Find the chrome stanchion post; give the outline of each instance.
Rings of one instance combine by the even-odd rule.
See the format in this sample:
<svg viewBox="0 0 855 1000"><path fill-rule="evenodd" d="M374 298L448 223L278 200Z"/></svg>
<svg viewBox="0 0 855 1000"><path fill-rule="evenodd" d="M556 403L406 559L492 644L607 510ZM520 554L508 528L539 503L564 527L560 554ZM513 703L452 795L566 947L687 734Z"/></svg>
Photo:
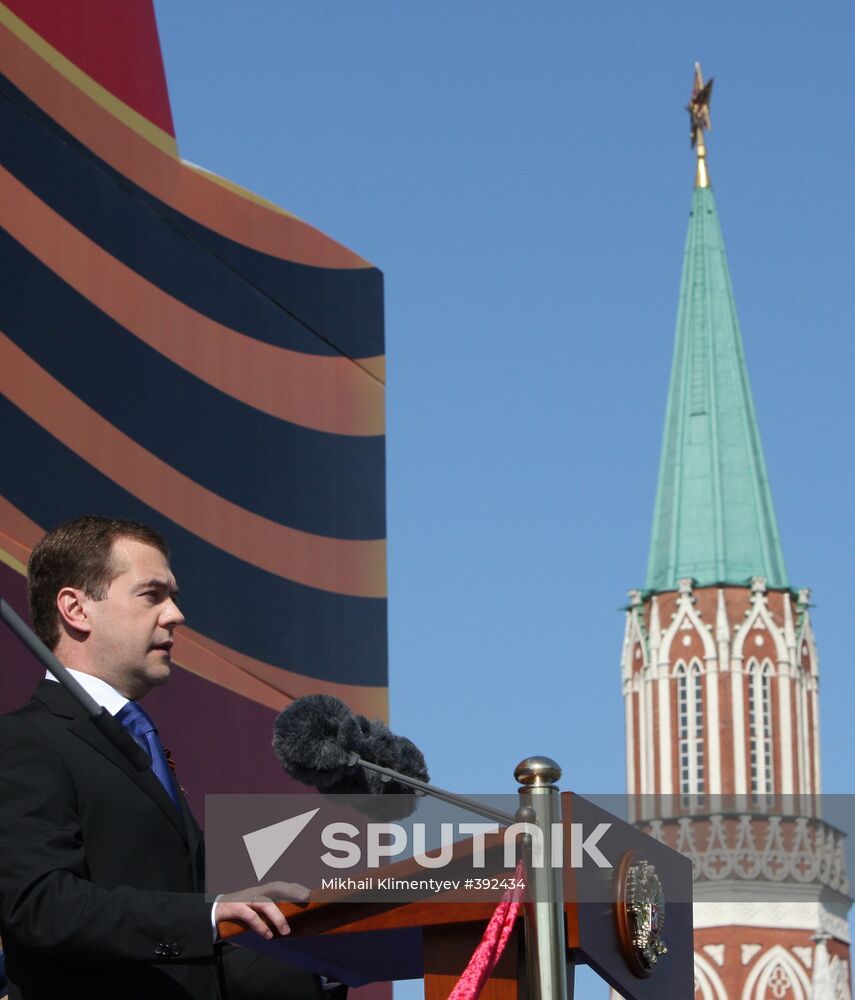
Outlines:
<svg viewBox="0 0 855 1000"><path fill-rule="evenodd" d="M561 767L550 758L537 756L524 759L513 772L519 784L520 805L516 821L535 824L542 833L542 857L528 857L527 886L528 900L525 905L525 929L528 1000L568 1000L568 987L563 890L563 871L561 865L553 865L553 825L561 822L560 795L556 783L561 778Z"/></svg>

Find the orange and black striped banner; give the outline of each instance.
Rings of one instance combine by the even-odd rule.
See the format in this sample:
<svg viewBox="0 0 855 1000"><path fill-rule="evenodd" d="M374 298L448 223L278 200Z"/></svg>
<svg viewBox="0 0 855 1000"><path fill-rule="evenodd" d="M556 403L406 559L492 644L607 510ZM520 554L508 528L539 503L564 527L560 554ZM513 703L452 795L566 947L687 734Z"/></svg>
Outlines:
<svg viewBox="0 0 855 1000"><path fill-rule="evenodd" d="M89 512L144 520L163 532L170 544L187 622L175 650L185 676L172 682L168 713L179 718L187 700L206 706L210 719L260 717L314 690L339 695L359 712L386 717L387 688L383 286L381 273L361 257L284 210L178 158L151 0L66 0L61 4L8 0L0 5L0 361L2 452L0 463L0 589L21 610L25 559L44 530L67 518ZM36 682L24 667L3 672L0 709L12 708ZM109 5L111 53L98 42Z"/></svg>

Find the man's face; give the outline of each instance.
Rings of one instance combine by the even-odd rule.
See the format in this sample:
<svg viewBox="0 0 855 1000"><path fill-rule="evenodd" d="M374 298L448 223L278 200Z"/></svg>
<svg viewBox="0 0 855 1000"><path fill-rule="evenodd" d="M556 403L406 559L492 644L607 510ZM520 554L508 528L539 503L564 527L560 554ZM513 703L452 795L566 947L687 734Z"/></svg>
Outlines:
<svg viewBox="0 0 855 1000"><path fill-rule="evenodd" d="M170 676L173 629L184 622L184 618L176 604L177 586L165 556L154 547L130 538L118 538L113 542L112 557L117 576L112 580L105 598L99 601L82 597L91 629L85 641L87 666L90 672L102 678L127 697L136 700L144 696L154 686L165 683Z"/></svg>

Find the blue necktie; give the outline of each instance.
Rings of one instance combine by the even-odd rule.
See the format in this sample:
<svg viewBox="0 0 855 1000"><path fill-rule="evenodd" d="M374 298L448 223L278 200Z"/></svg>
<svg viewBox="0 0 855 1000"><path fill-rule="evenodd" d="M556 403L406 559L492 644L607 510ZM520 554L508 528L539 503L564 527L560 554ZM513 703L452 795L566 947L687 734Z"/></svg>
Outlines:
<svg viewBox="0 0 855 1000"><path fill-rule="evenodd" d="M128 701L115 717L131 734L139 745L148 752L152 759L152 770L169 795L175 805L179 807L177 791L165 753L153 721L139 704L133 701Z"/></svg>

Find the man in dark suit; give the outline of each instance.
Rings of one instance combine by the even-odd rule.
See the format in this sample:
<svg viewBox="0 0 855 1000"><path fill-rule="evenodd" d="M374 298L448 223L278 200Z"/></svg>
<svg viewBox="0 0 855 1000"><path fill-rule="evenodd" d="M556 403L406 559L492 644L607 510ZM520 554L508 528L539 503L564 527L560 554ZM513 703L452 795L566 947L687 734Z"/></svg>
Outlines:
<svg viewBox="0 0 855 1000"><path fill-rule="evenodd" d="M170 676L173 630L183 623L165 541L154 530L135 522L86 517L58 526L35 547L28 568L29 599L36 633L101 705L117 717L152 756L152 768L140 772L92 723L71 695L50 677L41 682L33 699L19 711L0 718L0 920L12 1000L103 1000L121 998L204 1000L245 997L319 1000L324 995L317 977L216 941L217 921L234 920L267 938L288 932L287 923L271 898L306 899L304 888L282 882L206 902L203 892L202 837L165 760L157 735L136 703Z"/></svg>

